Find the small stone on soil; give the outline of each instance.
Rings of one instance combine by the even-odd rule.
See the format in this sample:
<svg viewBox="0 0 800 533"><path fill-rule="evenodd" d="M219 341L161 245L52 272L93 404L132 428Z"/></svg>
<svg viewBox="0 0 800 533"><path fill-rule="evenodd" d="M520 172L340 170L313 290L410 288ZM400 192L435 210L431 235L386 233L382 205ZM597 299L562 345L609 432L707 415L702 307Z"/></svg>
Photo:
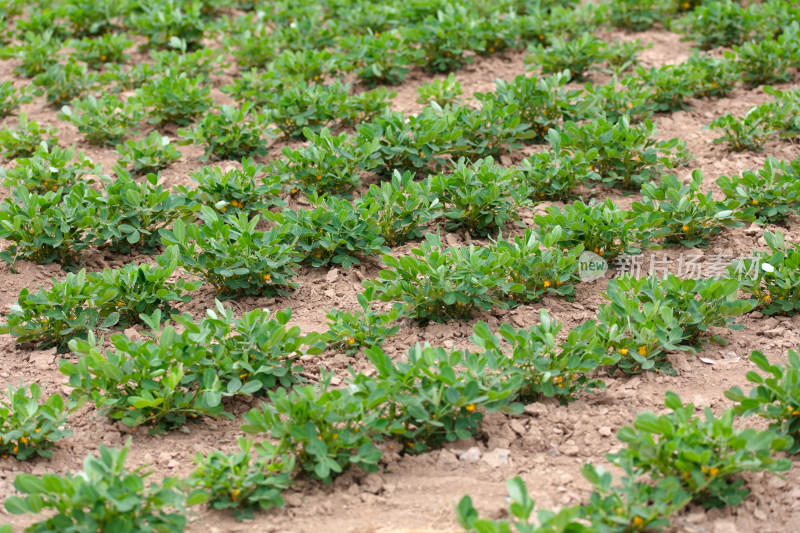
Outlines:
<svg viewBox="0 0 800 533"><path fill-rule="evenodd" d="M481 458L481 451L479 447L474 446L461 453L459 457L460 461L467 462L478 462Z"/></svg>
<svg viewBox="0 0 800 533"><path fill-rule="evenodd" d="M547 416L547 408L544 404L540 403L535 403L524 406L524 412L532 416Z"/></svg>
<svg viewBox="0 0 800 533"><path fill-rule="evenodd" d="M508 465L510 460L510 450L503 448L496 448L488 452L482 458L484 462L492 468L496 468Z"/></svg>

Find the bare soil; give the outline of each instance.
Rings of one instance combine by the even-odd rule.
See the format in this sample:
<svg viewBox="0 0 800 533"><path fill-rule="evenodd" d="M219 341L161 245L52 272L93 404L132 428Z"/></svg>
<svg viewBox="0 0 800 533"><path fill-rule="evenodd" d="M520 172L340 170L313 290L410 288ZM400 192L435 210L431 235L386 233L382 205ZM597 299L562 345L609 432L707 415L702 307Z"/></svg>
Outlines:
<svg viewBox="0 0 800 533"><path fill-rule="evenodd" d="M483 516L500 517L507 505L505 479L520 474L539 507L553 509L587 500L591 488L579 473L584 462L607 465L604 455L620 447L614 433L643 410L662 410L665 391L675 391L683 399L719 412L729 405L722 392L733 385L749 389L744 373L756 367L746 359L752 349L762 350L772 362L785 361L787 348L796 348L800 339L800 318L768 318L752 312L740 320L747 328L738 332L719 330L729 345L708 344L700 355L715 364L704 363L694 356L674 356L677 377L648 373L631 378L602 376L608 387L566 406L546 402L532 406L529 413L517 416L490 414L485 419L478 439L455 443L442 450L416 456L387 452L382 473L368 475L353 469L329 485L301 482L286 494L286 507L257 515L254 521L236 522L229 514L201 509L191 518L190 530L213 533L224 531L294 532L459 531L452 508L464 494L470 494ZM89 404L68 418L75 435L58 443L51 459L0 461L0 500L14 492L12 484L17 473L66 473L80 470L85 455L96 453L100 444L119 447L130 437L134 438L128 466L151 465L155 476L187 476L194 467L193 458L212 449L235 449L241 420L209 420L166 435L150 436L113 424ZM710 144L715 135L703 127L725 112L741 113L769 98L760 90L738 89L725 99L692 101L690 110L655 117L661 139L684 138L696 159L676 172L684 180L697 167L705 172L704 189L720 194L715 179L759 167L768 155L790 160L798 157L798 146L784 141L768 144L763 153L730 154L724 147ZM689 509L676 518L670 531L692 533L794 532L800 520L800 472L796 467L784 479L770 475L746 475L752 493L740 507L717 510ZM400 357L410 345L421 342L458 348L468 347L473 324L481 319L496 329L503 321L524 328L538 321L538 310L545 308L568 329L595 315L607 279L579 285L574 303L546 297L542 303L481 314L468 323L433 324L424 328L409 322L384 347L391 356ZM379 265L367 263L351 270L304 269L300 289L287 298L243 298L228 303L238 312L264 307L275 310L292 307L293 321L305 331L326 331L326 309L356 310L361 280L377 276ZM642 255L643 275L652 265L680 275L689 256L708 269L722 257L748 256L765 245L760 226L724 232L705 249L668 248ZM0 382L46 382L46 391L68 394L54 351L34 351L17 345L9 335L0 336ZM467 93L493 91L495 78L510 79L525 71L522 51L480 59L455 74ZM31 119L58 127L62 146L76 145L108 172L118 156L111 150L89 146L71 124L57 120L55 111L40 98L22 107ZM633 36L617 32L603 34L610 40L638 38L654 46L640 56L645 67L681 62L688 57L691 46L672 33L653 29ZM15 275L0 265L0 310L5 311L23 287L48 286L50 278L65 276L58 265L39 265L20 261ZM191 185L189 173L201 167L201 147L180 147L184 157L163 172L164 186ZM363 354L349 356L330 350L306 363L308 370L323 366L345 379L348 364L361 371L368 367ZM413 71L404 85L397 87L393 108L409 113L420 111L415 88L433 78L422 71ZM120 256L97 251L85 255L86 269L99 270L132 262L154 262L150 256ZM211 288L201 288L181 310L200 318L215 299ZM596 188L589 195L601 199L611 197L626 208L641 195ZM792 216L782 230L792 242L800 242L800 218ZM21 528L33 522L34 516L17 517L0 510L0 520ZM0 61L0 78L26 83L11 73L14 61ZM259 402L236 400L228 408L239 416ZM533 150L528 148L502 158L511 165ZM446 235L449 244L464 243L464 233ZM285 142L273 139L270 152L276 158ZM236 73L236 68L220 74L215 87ZM609 77L599 72L593 79L603 83ZM215 89L218 102L230 103ZM473 446L481 452L462 455ZM530 223L532 212L521 217Z"/></svg>

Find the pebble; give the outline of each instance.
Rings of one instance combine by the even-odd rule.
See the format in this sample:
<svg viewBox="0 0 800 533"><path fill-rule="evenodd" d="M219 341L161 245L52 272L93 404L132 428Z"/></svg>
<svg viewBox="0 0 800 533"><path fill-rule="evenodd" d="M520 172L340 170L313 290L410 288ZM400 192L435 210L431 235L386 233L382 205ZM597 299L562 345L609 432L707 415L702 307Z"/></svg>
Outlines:
<svg viewBox="0 0 800 533"><path fill-rule="evenodd" d="M285 502L288 507L298 507L302 506L302 498L301 494L297 493L291 493L293 494L283 495L283 497Z"/></svg>
<svg viewBox="0 0 800 533"><path fill-rule="evenodd" d="M510 450L503 448L496 448L483 455L482 460L488 465L493 468L499 468L497 467L508 465L510 461Z"/></svg>
<svg viewBox="0 0 800 533"><path fill-rule="evenodd" d="M680 372L690 372L692 368L688 362L685 354L667 354L666 359L670 362L674 369Z"/></svg>
<svg viewBox="0 0 800 533"><path fill-rule="evenodd" d="M563 454L567 456L571 456L573 457L579 455L579 449L577 445L574 440L570 439L560 446L559 451Z"/></svg>
<svg viewBox="0 0 800 533"><path fill-rule="evenodd" d="M144 335L135 329L131 327L124 330L123 334L129 338L130 340L135 342L144 339Z"/></svg>
<svg viewBox="0 0 800 533"><path fill-rule="evenodd" d="M693 403L695 407L695 410L701 410L706 407L712 405L709 399L699 395L695 395L693 398L691 403Z"/></svg>
<svg viewBox="0 0 800 533"><path fill-rule="evenodd" d="M379 475L375 474L369 474L361 483L361 488L365 491L372 494L379 494L383 489L383 484Z"/></svg>
<svg viewBox="0 0 800 533"><path fill-rule="evenodd" d="M598 429L598 433L602 436L605 437L609 437L612 435L612 431L610 427L604 426L603 426Z"/></svg>
<svg viewBox="0 0 800 533"><path fill-rule="evenodd" d="M522 422L516 419L512 419L509 424L510 427L517 435L522 436L526 433L526 429Z"/></svg>
<svg viewBox="0 0 800 533"><path fill-rule="evenodd" d="M739 533L737 528L735 524L732 520L722 520L714 523L713 530L714 533Z"/></svg>
<svg viewBox="0 0 800 533"><path fill-rule="evenodd" d="M443 470L451 471L457 469L459 465L459 461L454 453L447 449L443 449L439 451L439 456L437 462L437 467Z"/></svg>
<svg viewBox="0 0 800 533"><path fill-rule="evenodd" d="M459 461L466 462L470 463L479 461L481 458L481 451L479 447L473 446L463 452L459 455Z"/></svg>
<svg viewBox="0 0 800 533"><path fill-rule="evenodd" d="M339 270L335 268L333 268L327 273L326 278L327 283L332 283L336 281L338 278L339 274Z"/></svg>
<svg viewBox="0 0 800 533"><path fill-rule="evenodd" d="M538 417L547 415L547 408L545 404L539 403L535 403L524 406L524 412L529 415Z"/></svg>
<svg viewBox="0 0 800 533"><path fill-rule="evenodd" d="M764 335L770 338L776 338L783 335L786 330L782 327L780 326L775 328L764 331L763 330L763 335Z"/></svg>
<svg viewBox="0 0 800 533"><path fill-rule="evenodd" d="M28 361L33 364L36 369L41 370L49 370L55 362L55 357L56 353L55 349L42 351L36 351L31 354Z"/></svg>

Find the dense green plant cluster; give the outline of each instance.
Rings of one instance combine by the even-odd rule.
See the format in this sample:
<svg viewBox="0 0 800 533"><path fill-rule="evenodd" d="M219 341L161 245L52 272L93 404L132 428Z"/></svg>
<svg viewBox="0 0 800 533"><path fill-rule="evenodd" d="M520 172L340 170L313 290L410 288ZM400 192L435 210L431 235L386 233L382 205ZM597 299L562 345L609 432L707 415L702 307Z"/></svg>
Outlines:
<svg viewBox="0 0 800 533"><path fill-rule="evenodd" d="M176 220L189 215L200 208L195 202L180 195L164 190L155 175L148 175L143 182L135 182L123 168L117 168L117 179L113 181L103 178L108 184L102 193L90 187L92 180L79 178L100 169L80 153L77 164L73 163L74 149L63 150L56 146L51 149L43 143L32 158L20 160L20 164L4 174L6 184L13 185L12 198L5 199L0 207L0 236L12 242L0 255L2 259L13 265L16 260L22 258L40 263L58 262L67 270L81 263L81 252L96 246L107 246L125 253L135 248L151 253L159 248L158 231Z"/></svg>
<svg viewBox="0 0 800 533"><path fill-rule="evenodd" d="M760 151L765 143L780 137L792 138L800 133L800 125L797 121L797 113L800 108L800 91L781 91L765 86L764 91L773 96L775 100L751 108L745 115L740 117L727 113L711 122L709 127L714 130L721 130L722 136L713 140L715 144L727 143L730 151L742 151L747 150Z"/></svg>
<svg viewBox="0 0 800 533"><path fill-rule="evenodd" d="M754 216L759 223L779 223L785 220L789 214L796 212L800 206L800 160L789 162L783 160L779 161L772 157L768 157L762 168L755 171L747 170L738 176L721 176L716 180L728 200L737 200L745 211Z"/></svg>
<svg viewBox="0 0 800 533"><path fill-rule="evenodd" d="M687 247L706 247L709 238L720 233L723 228L737 228L754 219L752 212L745 208L744 202L738 198L727 198L723 201L713 200L713 192L705 193L700 192L703 176L702 170L694 170L688 184L682 184L673 173L662 177L660 181L647 183L642 186L643 202L634 202L633 211L649 218L653 228L659 228L652 232L652 237L664 238L666 243L679 243Z"/></svg>
<svg viewBox="0 0 800 533"><path fill-rule="evenodd" d="M13 85L11 81L0 82L0 118L4 118L12 114L18 108L21 103L25 103L33 100L30 96L26 94L24 90L19 90Z"/></svg>
<svg viewBox="0 0 800 533"><path fill-rule="evenodd" d="M239 438L240 451L234 455L215 450L205 455L199 453L196 459L197 467L187 481L208 495L208 504L215 509L232 509L235 516L239 519L253 519L253 511L281 507L285 503L280 493L290 486L290 475L294 467L294 461L276 455L273 448L266 442L255 444L252 439Z"/></svg>
<svg viewBox="0 0 800 533"><path fill-rule="evenodd" d="M312 210L301 209L296 210L286 209L269 217L277 226L282 233L285 246L294 250L301 260L315 267L331 264L340 265L345 268L360 264L359 256L389 252L388 248L384 246L384 238L377 233L373 215L379 206L375 204L354 206L351 202L334 197L310 196Z"/></svg>
<svg viewBox="0 0 800 533"><path fill-rule="evenodd" d="M66 419L64 402L60 394L52 394L41 402L42 390L36 382L27 386L22 383L18 389L9 385L8 400L0 400L0 452L3 459L13 456L20 460L25 460L35 456L49 457L53 454L51 449L56 442L71 435L71 430L65 429Z"/></svg>
<svg viewBox="0 0 800 533"><path fill-rule="evenodd" d="M652 138L655 132L655 125L649 119L639 126L631 126L625 117L616 123L601 119L580 125L570 122L565 124L561 137L561 146L567 150L585 151L596 149L598 153L589 169L597 174L597 180L623 188L637 188L659 177L665 169L671 168L684 162L687 157L683 150L685 142L675 139L665 142L659 142Z"/></svg>
<svg viewBox="0 0 800 533"><path fill-rule="evenodd" d="M353 313L332 309L327 315L329 329L326 333L326 341L329 347L336 348L347 353L356 353L361 346L369 347L382 344L386 339L396 334L400 329L399 325L389 325L400 317L400 310L395 308L388 312L383 313L376 310L372 307L374 288L370 287L357 296L358 304L361 309Z"/></svg>
<svg viewBox="0 0 800 533"><path fill-rule="evenodd" d="M640 253L643 247L648 247L649 234L653 229L636 217L634 212L622 210L609 199L601 204L585 204L579 200L560 209L554 206L547 208L547 214L535 215L536 230L542 238L554 233L558 227L560 231L557 243L561 248L572 249L580 245L585 249L599 255L607 261L612 261L621 254L634 255Z"/></svg>
<svg viewBox="0 0 800 533"><path fill-rule="evenodd" d="M42 143L49 147L58 145L57 129L41 125L35 121L29 121L25 113L20 113L17 127L7 126L0 129L0 145L3 150L0 155L7 160L32 157Z"/></svg>
<svg viewBox="0 0 800 533"><path fill-rule="evenodd" d="M413 172L407 171L401 175L399 171L395 171L390 180L383 181L379 186L374 184L355 202L359 206L363 206L366 212L372 212L374 222L387 245L398 246L408 241L422 237L425 226L435 220L439 214L441 207L439 200L431 190L430 181L426 180L421 182L415 181Z"/></svg>
<svg viewBox="0 0 800 533"><path fill-rule="evenodd" d="M732 0L714 0L701 3L678 22L678 26L687 36L705 50L718 47L740 45L751 39L762 39L774 37L783 25L780 21L791 20L792 13L796 14L796 7L781 2L769 1L761 5L751 4L747 6Z"/></svg>
<svg viewBox="0 0 800 533"><path fill-rule="evenodd" d="M780 472L788 469L790 460L786 458L775 459L772 454L787 447L792 441L771 430L739 429L733 427L734 409L728 409L720 416L715 416L707 406L702 419L694 414L695 409L692 403L684 405L674 393L667 393L665 405L673 412L658 416L651 412L640 413L632 426L622 427L617 437L628 446L620 452L609 456L613 463L631 471L648 475L654 480L668 478L679 479L681 488L688 492L691 500L708 508L740 504L749 493L738 474L746 470Z"/></svg>
<svg viewBox="0 0 800 533"><path fill-rule="evenodd" d="M96 199L101 204L100 232L109 248L125 253L136 250L148 253L156 253L161 247L159 231L179 219L189 218L199 209L199 205L179 194L168 191L159 183L156 175L148 174L143 181L136 182L125 170L116 167L117 179L107 185L103 194Z"/></svg>
<svg viewBox="0 0 800 533"><path fill-rule="evenodd" d="M394 362L377 347L367 348L366 355L377 371L376 375L354 374L349 389L331 389L327 379L321 384L270 393L270 402L246 415L247 423L243 428L246 433L266 433L278 440L275 454L290 454L300 469L327 482L353 463L368 471L374 470L381 454L374 443L387 439L412 453L419 453L450 441L475 435L484 410L519 410L516 400L535 401L541 395L569 401L576 392L603 385L585 375L605 360L599 345L593 341L592 327L582 326L569 332L567 342L554 343L554 336L562 327L542 311L542 326L518 331L505 325L499 338L483 323L476 325L473 341L482 351L474 353L419 346L410 349L406 362Z"/></svg>
<svg viewBox="0 0 800 533"><path fill-rule="evenodd" d="M25 186L30 192L42 194L62 188L69 190L73 185L87 183L92 184L92 177L97 176L101 170L100 165L96 164L82 152L77 152L74 146L70 148L62 149L57 144L48 142L40 142L29 156L17 158L15 167L0 168L0 175L3 179L3 185L10 188ZM13 147L13 143L9 143L9 147Z"/></svg>
<svg viewBox="0 0 800 533"><path fill-rule="evenodd" d="M181 153L170 143L170 139L154 131L146 137L137 141L130 139L115 148L120 157L117 162L137 175L144 175L157 172L181 158Z"/></svg>
<svg viewBox="0 0 800 533"><path fill-rule="evenodd" d="M170 230L160 229L162 242L168 246L175 245L179 251L183 268L205 280L221 295L230 296L245 294L285 294L297 286L292 280L301 257L293 245L297 238L289 234L287 227L275 228L265 231L255 231L261 216L250 218L243 211L232 217L221 217L210 207L202 206L200 213L203 224L186 224L179 218Z"/></svg>
<svg viewBox="0 0 800 533"><path fill-rule="evenodd" d="M277 385L286 387L301 380L298 375L303 369L295 362L301 355L320 353L319 335L302 336L298 327L286 328L291 312L277 313L274 317L266 310L253 311L235 319L232 310L217 302L217 311L209 310L206 317L196 323L189 315L173 315L175 325L169 324L160 329L161 311L157 310L149 315L142 314L141 320L153 330L146 340L133 341L125 335L112 335L113 350L102 352L94 335L89 333L86 340L75 340L69 346L79 357L77 363L62 361L61 370L69 379L73 401L91 400L109 417L134 428L144 425L154 434L181 426L190 420L199 421L200 416L232 416L223 409L223 396L263 394ZM159 380L152 380L153 376L164 376ZM174 327L179 326L182 330L179 334Z"/></svg>
<svg viewBox="0 0 800 533"><path fill-rule="evenodd" d="M193 188L177 186L178 195L190 203L196 202L214 209L221 215L230 216L243 213L253 217L263 210L271 207L285 205L280 196L284 188L283 178L265 170L264 165L256 164L252 159L243 158L241 162L241 169L235 168L223 172L221 167L203 167L189 176L197 185Z"/></svg>
<svg viewBox="0 0 800 533"><path fill-rule="evenodd" d="M754 414L769 421L769 426L794 440L789 452L796 454L800 449L800 399L798 395L800 389L800 362L797 351L789 349L787 365L771 365L762 352L753 351L749 359L768 375L765 377L754 371L746 373L747 380L755 385L747 396L737 386L725 391L725 396L738 403L733 407L736 414L746 416Z"/></svg>
<svg viewBox="0 0 800 533"><path fill-rule="evenodd" d="M44 509L55 511L50 517L32 526L31 531L53 532L71 529L88 528L102 530L118 527L128 530L154 530L181 532L186 525L185 506L201 503L207 499L205 493L199 491L187 498L177 478L166 478L160 484L152 483L146 485L145 481L153 472L140 468L130 471L125 468L125 462L130 449L130 440L122 450L110 449L101 444L99 457L87 456L81 472L64 476L49 473L42 476L21 473L15 480L15 487L22 496L10 496L5 503L6 510L12 514L39 513Z"/></svg>
<svg viewBox="0 0 800 533"><path fill-rule="evenodd" d="M423 104L428 104L434 102L441 107L443 107L448 104L452 104L461 103L461 97L463 93L462 84L456 80L454 74L450 73L446 78L438 79L426 84L424 84L416 89L419 95L417 102Z"/></svg>
<svg viewBox="0 0 800 533"><path fill-rule="evenodd" d="M786 242L782 232L764 232L764 240L769 248L769 252L755 251L752 258L734 259L727 269L727 276L738 283L742 292L753 297L755 306L764 313L770 315L793 315L800 309L800 277L796 271L800 263L800 247L796 244Z"/></svg>
<svg viewBox="0 0 800 533"><path fill-rule="evenodd" d="M667 392L665 403L670 412L660 415L647 411L639 414L632 425L621 428L617 436L624 446L621 451L607 455L608 460L623 470L621 485L613 485L615 478L601 467L585 464L582 474L594 487L588 503L563 508L557 513L541 510L533 520L534 503L521 479L517 476L507 482L511 500L509 520L480 519L469 496L463 497L456 510L459 521L467 531L481 533L505 533L513 530L532 532L559 531L609 531L622 532L656 530L669 524L669 518L691 503L700 504L708 508L740 504L749 493L740 474L746 471L784 472L791 467L791 459L774 457L774 453L792 446L792 439L772 429L760 431L735 427L735 409L729 409L717 417L707 406L702 417L695 415L695 406L691 403L684 405L675 393Z"/></svg>
<svg viewBox="0 0 800 533"><path fill-rule="evenodd" d="M517 219L519 208L528 204L529 191L522 182L516 179L514 170L497 166L493 158L489 157L468 165L462 158L450 172L430 178L431 193L435 194L442 208L442 214L447 221L446 229L451 231L463 228L473 234L484 235L495 233L508 221Z"/></svg>
<svg viewBox="0 0 800 533"><path fill-rule="evenodd" d="M551 150L543 152L538 152L523 160L519 167L520 173L519 179L527 186L530 198L536 201L548 200L553 201L566 201L576 196L576 188L587 183L592 178L599 175L595 173L593 163L598 154L596 148L585 152L576 149L566 150L561 146L562 136L556 129L549 129L546 137Z"/></svg>
<svg viewBox="0 0 800 533"><path fill-rule="evenodd" d="M58 262L63 265L71 265L77 262L81 252L102 241L97 232L98 207L94 200L99 195L94 190L82 184L76 184L67 193L61 188L41 194L29 191L24 185L16 187L12 190L12 198L6 198L0 208L0 236L13 243L0 253L0 257L12 265L18 257L41 263Z"/></svg>
<svg viewBox="0 0 800 533"><path fill-rule="evenodd" d="M411 254L403 257L383 256L384 263L390 268L382 271L379 279L364 282L366 288L374 288L377 300L402 302L405 315L424 323L431 321L440 322L468 319L476 312L490 310L494 305L503 308L515 303L537 301L548 293L566 296L575 294L571 283L576 277L577 259L583 248L579 246L568 252L554 246L561 236L559 232L553 232L541 240L528 229L524 235L508 240L499 240L490 246L480 247L474 245L444 247L439 236L427 233L421 247L413 249Z"/></svg>
<svg viewBox="0 0 800 533"><path fill-rule="evenodd" d="M170 302L184 302L190 300L190 296L183 293L195 290L201 284L181 279L175 282L168 281L178 264L178 250L172 247L159 257L159 266L129 264L119 269L107 269L100 273L86 273L85 269L76 274L69 273L63 281L52 280L53 284L48 290L40 288L34 292L24 288L6 316L6 322L1 326L3 331L9 333L21 343L34 342L41 347L54 346L63 350L72 338L84 338L96 328L108 328L118 324L124 326L139 323L141 314L151 314L157 309L168 313L173 309Z"/></svg>
<svg viewBox="0 0 800 533"><path fill-rule="evenodd" d="M669 273L663 281L651 276L637 279L629 276L618 277L610 281L604 295L611 301L598 307L598 320L603 327L598 329L609 350L620 355L617 367L626 374L652 369L671 372L671 365L665 360L666 352L671 350L694 351L700 346L705 332L713 326L743 329L743 325L734 323L733 318L753 309L753 302L738 299L738 281L715 278L705 279L682 279Z"/></svg>
<svg viewBox="0 0 800 533"><path fill-rule="evenodd" d="M262 131L266 128L267 120L265 113L252 113L252 104L246 103L240 108L229 106L222 106L217 113L209 113L191 130L178 130L182 137L181 144L199 144L205 146L204 160L210 159L221 160L238 159L266 154L266 139L262 138Z"/></svg>
<svg viewBox="0 0 800 533"><path fill-rule="evenodd" d="M376 140L369 143L357 143L355 139L345 133L335 136L325 127L318 134L305 127L302 132L309 142L308 146L298 149L286 147L281 152L286 158L275 162L271 166L270 171L284 178L287 183L291 184L291 193L295 195L300 189L310 193L346 195L362 183L362 173L373 169L377 163L371 160L380 143Z"/></svg>
<svg viewBox="0 0 800 533"><path fill-rule="evenodd" d="M722 279L618 278L609 282L596 317L566 331L544 309L528 328L474 324L473 351L418 345L393 358L379 348L411 319L421 324L483 318L487 313L552 298L573 299L587 252L612 262L662 245L707 246L721 231L751 222L782 223L797 210L797 163L768 159L763 168L716 180L726 199L714 200L697 169L686 183L670 172L690 159L681 140L658 141L651 115L689 109L696 98L722 98L737 87L761 87L775 99L738 118L728 114L710 123L731 150L760 150L767 142L800 134L798 93L767 86L792 81L800 62L798 7L778 0L742 3L731 0L617 0L605 3L550 0L367 2L140 1L72 0L41 6L12 1L0 6L0 55L21 78L0 83L2 183L12 189L0 205L1 257L13 267L17 261L56 262L71 273L48 288L23 289L0 327L18 342L72 350L75 357L60 364L73 390L70 408L88 400L112 420L157 434L208 417L234 417L236 396L260 396L267 402L246 414L243 430L265 440L239 439L239 451L201 454L186 486L172 479L146 489L146 473L123 469L127 448L87 459L83 474L65 476L18 476L10 513L54 511L31 530L183 530L185 505L204 502L248 519L255 511L283 505L281 493L301 476L328 482L352 466L376 472L384 449L417 454L478 435L484 412L502 410L517 414L525 404L549 397L563 403L602 385L603 372L671 371L666 352L699 350L712 327L740 327L732 319L751 310L790 316L800 307L800 251L779 232L763 233L768 250L733 262ZM583 473L594 489L588 503L531 519L534 505L520 481L511 481L511 521L480 520L468 499L458 506L461 524L476 531L641 531L660 528L691 501L708 507L738 503L747 494L740 472L787 469L771 452L797 449L800 406L795 395L797 355L790 351L788 366L770 365L760 353L751 358L769 377L749 373L753 392L728 391L738 406L719 415L694 416L694 408L668 394L665 413L643 413L618 435L625 447L608 458L625 473L621 479L588 464ZM354 309L328 309L326 333L303 335L287 310L273 314L261 308L238 315L218 302L200 320L179 312L204 282L221 298L287 298L311 268L375 264L380 255L386 268L366 282ZM67 435L60 395L41 401L41 388L23 385L0 404L0 453L21 459L50 454L53 442ZM595 36L601 27L640 31L657 24L684 32L698 47L681 65L639 66L640 41L612 45ZM532 74L498 82L492 91L467 95L456 71L487 56L528 47ZM28 119L26 103L48 104L90 144L115 147L119 158L110 175L74 148L60 148L55 129ZM438 75L418 88L419 113L393 111L391 85L401 83L415 67ZM342 354L365 353L367 369L334 378L312 360L326 348ZM232 167L202 167L191 175L194 184L165 188L182 156L168 137L178 137L190 159L233 161ZM153 262L86 273L105 250L123 254L160 253ZM595 201L598 183L642 193L642 201ZM735 415L756 413L768 420L769 430L736 429ZM144 336L114 334L106 343L97 332L144 324ZM514 151L527 143L543 143L520 162ZM275 132L282 157L266 161ZM598 71L614 75L603 86L590 83ZM433 225L455 232L442 242ZM522 220L534 222L522 231L511 226ZM567 203L529 210L542 201Z"/></svg>
<svg viewBox="0 0 800 533"><path fill-rule="evenodd" d="M116 95L107 94L98 100L90 94L86 99L73 99L71 106L64 106L58 117L70 121L77 127L79 132L86 134L86 138L91 144L114 146L121 142L123 138L136 133L135 129L141 119L141 112L139 106L134 103L123 102Z"/></svg>

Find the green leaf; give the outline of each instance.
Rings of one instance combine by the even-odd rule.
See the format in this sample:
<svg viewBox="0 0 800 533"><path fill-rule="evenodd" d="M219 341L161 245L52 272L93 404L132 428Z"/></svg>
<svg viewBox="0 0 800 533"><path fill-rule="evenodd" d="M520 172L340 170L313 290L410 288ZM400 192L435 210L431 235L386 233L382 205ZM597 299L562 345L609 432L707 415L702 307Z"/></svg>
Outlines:
<svg viewBox="0 0 800 533"><path fill-rule="evenodd" d="M119 322L120 317L119 313L115 311L109 314L103 321L100 326L102 328L109 328L115 325Z"/></svg>
<svg viewBox="0 0 800 533"><path fill-rule="evenodd" d="M44 493L47 491L45 483L40 477L28 474L18 474L14 481L14 486L21 492L27 494L39 494Z"/></svg>
<svg viewBox="0 0 800 533"><path fill-rule="evenodd" d="M636 428L649 433L658 434L662 434L662 428L658 416L651 412L644 412L639 414L636 418L634 425Z"/></svg>
<svg viewBox="0 0 800 533"><path fill-rule="evenodd" d="M9 496L5 501L5 508L9 513L17 515L25 514L30 512L29 506L27 505L26 501L19 497L15 496Z"/></svg>
<svg viewBox="0 0 800 533"><path fill-rule="evenodd" d="M205 491L201 489L196 489L189 494L186 499L185 504L187 506L192 506L196 505L203 504L209 501L210 495Z"/></svg>
<svg viewBox="0 0 800 533"><path fill-rule="evenodd" d="M668 391L665 396L665 405L669 408L673 410L677 410L683 407L682 403L678 395L671 391Z"/></svg>
<svg viewBox="0 0 800 533"><path fill-rule="evenodd" d="M202 396L204 405L209 408L213 408L217 406L221 403L222 395L221 391L213 391L209 390L204 392Z"/></svg>

